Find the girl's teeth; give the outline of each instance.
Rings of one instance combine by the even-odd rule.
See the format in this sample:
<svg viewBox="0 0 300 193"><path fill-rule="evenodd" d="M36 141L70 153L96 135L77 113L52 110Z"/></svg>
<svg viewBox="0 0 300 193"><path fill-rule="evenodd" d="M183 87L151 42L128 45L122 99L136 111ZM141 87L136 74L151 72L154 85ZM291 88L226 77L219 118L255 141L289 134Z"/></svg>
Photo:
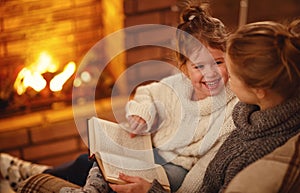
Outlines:
<svg viewBox="0 0 300 193"><path fill-rule="evenodd" d="M208 88L216 88L214 87L218 86L219 80L215 80L217 81L208 82L204 83L206 84Z"/></svg>
<svg viewBox="0 0 300 193"><path fill-rule="evenodd" d="M217 82L210 82L205 84L208 84L206 85L212 86L217 84Z"/></svg>

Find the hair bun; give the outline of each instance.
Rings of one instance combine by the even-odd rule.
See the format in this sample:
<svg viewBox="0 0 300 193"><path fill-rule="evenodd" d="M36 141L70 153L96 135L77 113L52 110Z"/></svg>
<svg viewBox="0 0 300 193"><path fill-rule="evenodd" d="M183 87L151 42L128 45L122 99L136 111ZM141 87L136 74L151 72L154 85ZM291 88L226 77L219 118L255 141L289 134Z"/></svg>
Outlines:
<svg viewBox="0 0 300 193"><path fill-rule="evenodd" d="M293 45L299 50L300 50L300 19L297 19L290 23L289 28L288 27L291 37L290 39Z"/></svg>
<svg viewBox="0 0 300 193"><path fill-rule="evenodd" d="M292 36L299 37L300 37L300 19L296 19L298 20L295 20L292 22L291 23L289 26L289 32L290 32Z"/></svg>

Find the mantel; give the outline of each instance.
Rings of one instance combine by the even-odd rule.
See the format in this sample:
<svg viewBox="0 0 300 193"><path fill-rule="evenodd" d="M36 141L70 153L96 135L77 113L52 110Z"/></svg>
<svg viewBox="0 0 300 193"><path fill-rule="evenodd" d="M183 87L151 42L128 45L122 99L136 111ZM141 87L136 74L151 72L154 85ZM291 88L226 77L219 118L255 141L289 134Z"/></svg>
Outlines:
<svg viewBox="0 0 300 193"><path fill-rule="evenodd" d="M89 106L93 103L91 102L80 105L62 107L57 109L45 110L37 112L29 113L30 114L21 115L0 119L0 132L9 131L15 130L19 128L28 128L60 122L68 120L74 120L73 110L74 106L76 108L76 112L80 112L78 116L87 117L93 114L86 107L88 104ZM118 97L100 99L94 102L95 109L99 117L102 117L107 119L114 120L113 116L117 115L122 116L125 106L124 106L128 98L122 96ZM113 102L113 108L112 105L112 100Z"/></svg>

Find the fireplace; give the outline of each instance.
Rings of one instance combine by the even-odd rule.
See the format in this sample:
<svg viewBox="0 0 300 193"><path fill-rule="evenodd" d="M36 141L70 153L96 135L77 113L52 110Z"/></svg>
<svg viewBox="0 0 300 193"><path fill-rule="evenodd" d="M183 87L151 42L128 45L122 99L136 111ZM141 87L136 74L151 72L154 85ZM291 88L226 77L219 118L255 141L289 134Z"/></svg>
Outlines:
<svg viewBox="0 0 300 193"><path fill-rule="evenodd" d="M31 0L0 0L0 118L0 146L1 152L6 152L24 159L50 165L57 165L76 158L79 154L87 152L87 147L78 132L78 125L75 125L72 104L72 93L73 85L88 84L94 71L92 67L78 74L78 70L90 49L102 38L121 28L143 24L163 24L169 26L178 26L178 12L175 5L177 0L152 1L146 0L71 0L59 1L47 0L43 1ZM116 113L122 116L124 109L121 99L116 111L112 112L110 97L113 84L125 68L146 60L170 61L170 53L165 49L158 47L145 46L131 49L115 57L110 61L97 80L97 90L95 98L87 99L94 103L99 117L113 121ZM150 68L134 68L129 79L133 77L140 79L146 78ZM90 112L85 106L78 105L84 116L89 116ZM159 77L167 76L166 71L161 69L154 73ZM78 104L91 104L86 98L78 100ZM101 57L105 58L104 54L97 54L96 65L101 62ZM53 88L50 83L55 80L59 83ZM87 97L92 91L81 93ZM113 41L114 46L121 41ZM124 88L122 86L118 89L123 92ZM72 71L76 70L76 76ZM84 124L79 128L85 128ZM28 80L25 75L29 76Z"/></svg>
<svg viewBox="0 0 300 193"><path fill-rule="evenodd" d="M50 0L42 1L5 1L0 1L1 12L0 21L0 100L1 118L33 112L46 109L61 108L71 104L72 100L72 90L75 74L81 60L88 51L95 43L108 34L124 27L123 1L97 0L93 0L75 1L71 0L63 1L54 1ZM108 97L114 80L111 77L117 77L116 70L113 71L108 68L104 71L99 79L99 88L106 92L100 92L96 95L96 99ZM120 58L117 63L121 71L124 67L124 58ZM88 71L81 75L83 81L88 81L89 73Z"/></svg>

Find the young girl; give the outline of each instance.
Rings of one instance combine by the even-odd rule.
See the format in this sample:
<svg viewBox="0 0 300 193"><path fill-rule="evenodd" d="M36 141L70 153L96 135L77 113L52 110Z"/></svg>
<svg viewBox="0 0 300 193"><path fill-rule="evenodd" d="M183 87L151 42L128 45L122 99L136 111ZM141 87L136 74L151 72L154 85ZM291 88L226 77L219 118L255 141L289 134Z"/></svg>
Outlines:
<svg viewBox="0 0 300 193"><path fill-rule="evenodd" d="M177 39L180 53L185 53L178 55L179 66L183 73L177 74L166 78L159 82L144 86L138 88L133 101L128 102L127 109L127 115L132 127L132 132L140 134L153 131L153 145L163 162L160 162L166 170L171 186L172 192L192 192L196 191L201 183L206 167L222 143L233 129L230 114L233 106L236 102L236 99L229 89L226 83L228 79L224 56L225 50L226 32L223 25L219 20L212 17L198 7L193 7L184 11L182 16L183 22L178 27ZM208 52L205 55L200 49L193 46L194 42L189 42L182 31L186 32L195 37L204 45ZM129 189L132 184L127 185L111 185L112 189L117 192ZM158 116L158 129L154 131L152 130L151 126L154 121L155 116ZM210 54L214 58L212 59L206 56ZM168 143L171 139L174 143ZM185 183L180 187L184 179Z"/></svg>
<svg viewBox="0 0 300 193"><path fill-rule="evenodd" d="M242 27L234 34L229 38L226 58L230 77L230 86L240 100L233 112L233 117L236 128L224 143L208 167L204 178L203 185L200 192L206 193L220 192L224 191L233 178L247 166L266 155L274 152L275 149L279 150L289 144L300 136L300 35L300 20L295 20L289 27L273 22L259 22L246 25ZM277 186L269 186L269 189L261 192L278 192ZM259 179L266 183L271 183L271 180ZM287 155L289 151L287 151L282 155L282 159ZM282 184L288 186L290 184Z"/></svg>
<svg viewBox="0 0 300 193"><path fill-rule="evenodd" d="M225 54L225 39L227 34L224 25L218 20L212 17L202 9L198 7L191 7L182 14L183 21L178 27L177 39L179 48L178 53L178 59L180 68L183 72L163 79L161 81L138 87L134 96L133 100L129 101L126 107L126 115L129 121L130 126L130 132L137 134L152 133L152 142L155 149L155 161L163 166L168 176L172 192L177 191L184 180L188 181L180 188L182 192L191 191L199 186L196 182L201 181L208 163L213 157L222 143L233 129L233 125L231 117L231 112L237 101L236 98L228 88L226 83L228 79L227 71L224 58ZM98 177L98 182L94 181L93 186L99 192L103 192L108 189L106 186L104 191L101 181ZM199 43L190 41L186 33L195 37L204 45L199 47ZM96 179L98 167L94 167L91 171L96 171L92 176L91 174L89 180ZM188 173L198 161L199 163L194 172ZM90 187L92 183L87 183L83 191ZM111 186L116 191L121 187ZM62 191L72 191L66 188Z"/></svg>

